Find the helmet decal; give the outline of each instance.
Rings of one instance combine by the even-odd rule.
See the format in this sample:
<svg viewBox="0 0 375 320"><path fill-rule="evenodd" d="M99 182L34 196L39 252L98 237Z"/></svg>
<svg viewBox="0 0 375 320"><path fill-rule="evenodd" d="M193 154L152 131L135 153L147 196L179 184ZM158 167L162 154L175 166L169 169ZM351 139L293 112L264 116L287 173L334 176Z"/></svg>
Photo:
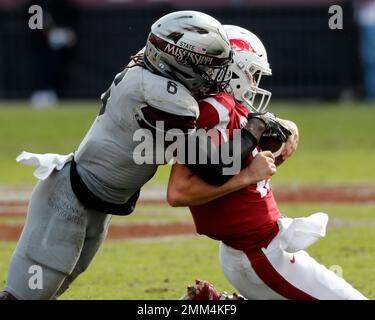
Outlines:
<svg viewBox="0 0 375 320"><path fill-rule="evenodd" d="M182 64L186 64L188 60L194 65L218 66L226 64L228 62L228 58L221 58L213 57L203 54L203 53L208 51L204 48L199 48L202 53L192 51L170 43L164 40L153 34L150 34L149 40L153 45L161 50L166 53L171 55L175 57L178 62Z"/></svg>
<svg viewBox="0 0 375 320"><path fill-rule="evenodd" d="M243 39L229 39L232 49L236 51L244 51L256 53L256 52L249 42Z"/></svg>

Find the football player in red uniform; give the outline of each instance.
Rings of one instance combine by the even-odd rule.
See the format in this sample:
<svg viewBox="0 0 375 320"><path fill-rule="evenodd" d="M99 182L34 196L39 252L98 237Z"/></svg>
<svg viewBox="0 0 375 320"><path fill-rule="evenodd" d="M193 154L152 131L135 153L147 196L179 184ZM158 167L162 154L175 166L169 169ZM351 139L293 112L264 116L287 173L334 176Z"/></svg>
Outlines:
<svg viewBox="0 0 375 320"><path fill-rule="evenodd" d="M318 239L324 236L328 217L325 213L317 213L305 218L290 219L282 216L276 203L270 184L270 178L223 195L220 188L208 184L196 176L183 164L175 164L172 169L168 187L168 201L173 206L189 206L198 233L220 241L220 260L223 272L232 285L247 299L367 299L344 280L312 258L303 250ZM242 127L246 122L249 112L265 112L271 93L258 87L262 74L270 75L271 71L268 64L266 51L261 41L249 31L235 26L224 26L235 53L232 67L233 77L228 88L232 95L220 93L213 97L206 98L200 102L200 115L197 122L199 127L207 129L215 128L219 133L219 143L232 138L234 130ZM298 142L298 128L292 121L283 121L292 133L289 138L282 153L283 160L287 158L296 150ZM249 161L261 155L265 156L258 145L252 152ZM274 159L266 156L270 169Z"/></svg>

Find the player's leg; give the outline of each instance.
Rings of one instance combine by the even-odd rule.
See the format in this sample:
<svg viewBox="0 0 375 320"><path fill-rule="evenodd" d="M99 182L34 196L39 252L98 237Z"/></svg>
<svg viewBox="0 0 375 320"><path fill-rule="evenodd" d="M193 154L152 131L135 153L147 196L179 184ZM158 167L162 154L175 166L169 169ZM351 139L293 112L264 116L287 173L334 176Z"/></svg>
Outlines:
<svg viewBox="0 0 375 320"><path fill-rule="evenodd" d="M257 252L250 252L246 254L241 251L231 248L225 245L221 245L221 260L224 273L239 292L249 299L286 299L311 300L315 299L324 300L348 300L367 299L364 296L344 280L309 256L306 252L302 251L292 254L279 249L277 246L277 238L275 238L268 248ZM239 262L239 267L234 264Z"/></svg>
<svg viewBox="0 0 375 320"><path fill-rule="evenodd" d="M67 275L71 273L80 255L86 234L87 218L87 210L78 202L71 189L69 175L69 164L59 172L55 172L46 180L38 183L31 196L26 222L20 239L11 260L5 290L18 299L50 299L61 285ZM32 285L35 270L41 270L42 282Z"/></svg>
<svg viewBox="0 0 375 320"><path fill-rule="evenodd" d="M254 300L276 300L287 299L268 287L259 277L253 268L247 256L241 251L228 246L221 242L220 245L220 261L223 272L228 280L237 291L247 299Z"/></svg>
<svg viewBox="0 0 375 320"><path fill-rule="evenodd" d="M70 286L75 279L88 268L98 250L104 241L107 235L108 228L111 217L110 215L106 215L96 212L90 212L88 219L88 224L86 234L86 238L79 258L74 269L70 275L66 277L64 281L57 292L54 298L57 298L63 294Z"/></svg>
<svg viewBox="0 0 375 320"><path fill-rule="evenodd" d="M289 253L279 249L269 252L266 248L255 254L247 254L257 274L272 288L289 299L307 299L330 300L362 300L367 298L343 279L311 257L304 251L299 251L295 253ZM284 283L285 287L281 290L277 288L277 283Z"/></svg>

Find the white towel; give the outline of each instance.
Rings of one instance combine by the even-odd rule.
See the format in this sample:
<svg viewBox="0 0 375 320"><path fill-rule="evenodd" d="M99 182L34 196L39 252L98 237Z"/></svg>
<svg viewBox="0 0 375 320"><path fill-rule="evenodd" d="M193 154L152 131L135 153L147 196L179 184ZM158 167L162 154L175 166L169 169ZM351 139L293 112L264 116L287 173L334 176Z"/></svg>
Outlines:
<svg viewBox="0 0 375 320"><path fill-rule="evenodd" d="M286 251L292 253L303 250L314 243L321 238L325 236L328 219L328 215L325 213L319 212L313 214L308 217L297 218L293 219L287 218L282 218L278 220L280 231L280 245L281 249Z"/></svg>
<svg viewBox="0 0 375 320"><path fill-rule="evenodd" d="M17 162L30 166L35 166L38 168L34 171L34 175L38 180L43 180L47 179L50 174L55 170L60 170L64 167L65 163L73 158L73 153L66 155L55 154L51 153L43 154L36 154L23 151L16 159Z"/></svg>

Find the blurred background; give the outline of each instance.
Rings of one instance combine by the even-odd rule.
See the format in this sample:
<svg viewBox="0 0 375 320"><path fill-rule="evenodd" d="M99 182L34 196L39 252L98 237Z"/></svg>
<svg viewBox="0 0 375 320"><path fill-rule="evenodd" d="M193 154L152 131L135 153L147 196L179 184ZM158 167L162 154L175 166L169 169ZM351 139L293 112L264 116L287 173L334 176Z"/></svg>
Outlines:
<svg viewBox="0 0 375 320"><path fill-rule="evenodd" d="M43 99L34 94L41 90L51 90L44 101L53 105L57 97L64 99L87 99L98 98L112 80L113 76L127 64L129 56L143 47L152 23L161 16L175 10L191 9L200 10L212 15L224 24L234 24L250 29L262 39L268 52L274 75L262 85L272 90L274 98L335 99L348 100L356 98L375 98L375 10L374 1L362 0L353 1L339 0L204 0L47 0L27 1L21 0L0 0L0 99L26 99L33 98L32 103L43 104ZM44 11L44 30L30 30L28 26L28 8L33 4L40 4ZM329 15L328 8L332 5L340 5L343 9L344 30L331 30L328 26Z"/></svg>

